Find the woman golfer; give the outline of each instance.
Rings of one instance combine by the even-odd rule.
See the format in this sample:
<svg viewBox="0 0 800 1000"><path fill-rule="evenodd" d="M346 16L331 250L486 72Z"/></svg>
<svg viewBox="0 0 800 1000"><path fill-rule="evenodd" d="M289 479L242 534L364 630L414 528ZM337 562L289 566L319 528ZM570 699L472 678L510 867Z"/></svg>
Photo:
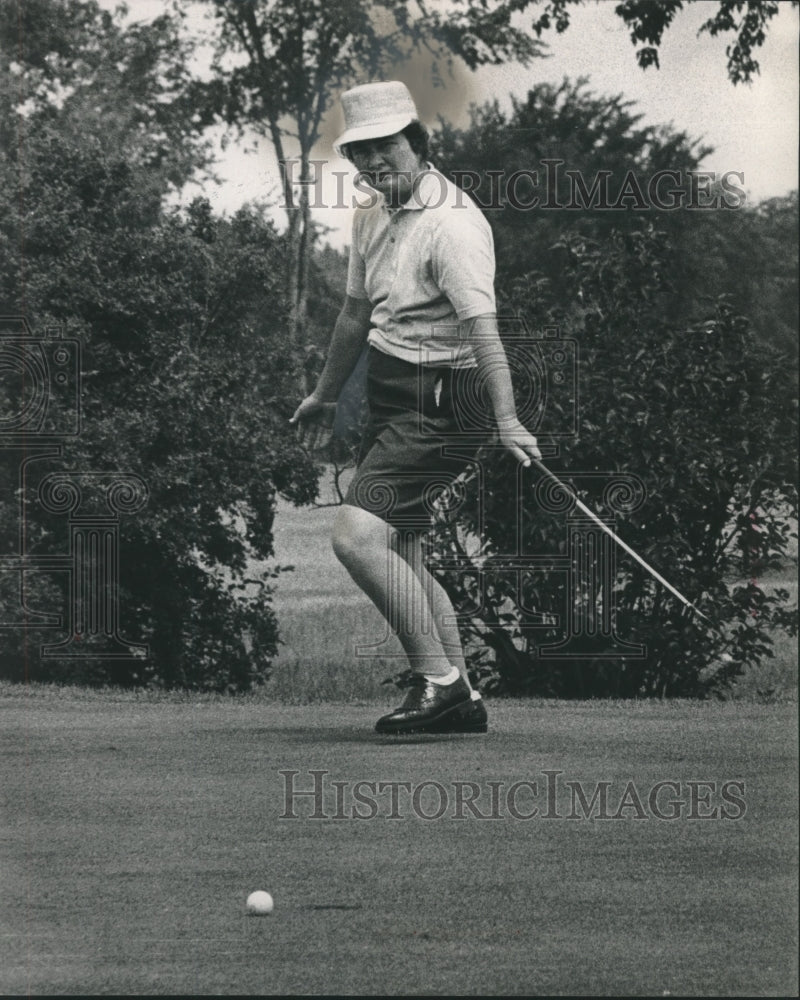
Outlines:
<svg viewBox="0 0 800 1000"><path fill-rule="evenodd" d="M377 722L377 732L485 732L488 724L484 703L469 683L454 609L445 591L424 566L423 541L442 485L454 481L470 463L469 447L457 448L459 428L456 410L469 369L477 367L477 380L489 394L500 441L522 464L541 457L536 440L517 419L511 380L497 329L494 292L494 253L491 229L475 203L427 162L427 136L407 87L397 81L356 86L341 96L346 129L334 145L351 161L374 194L368 205L355 210L345 303L336 322L326 364L314 391L300 403L293 417L303 443L316 448L329 437L337 397L368 342L367 396L370 414L354 476L335 521L332 541L336 556L397 632L415 677L402 706Z"/></svg>

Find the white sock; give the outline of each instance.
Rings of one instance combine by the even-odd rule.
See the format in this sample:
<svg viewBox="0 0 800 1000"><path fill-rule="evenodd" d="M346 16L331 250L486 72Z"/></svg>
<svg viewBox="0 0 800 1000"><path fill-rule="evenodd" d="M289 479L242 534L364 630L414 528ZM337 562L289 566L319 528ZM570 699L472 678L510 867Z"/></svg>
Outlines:
<svg viewBox="0 0 800 1000"><path fill-rule="evenodd" d="M476 701L481 700L481 694L477 690L473 689L471 691L471 700Z"/></svg>
<svg viewBox="0 0 800 1000"><path fill-rule="evenodd" d="M460 673L457 668L453 667L447 674L434 676L423 675L429 680L437 684L447 686L453 683L459 679Z"/></svg>

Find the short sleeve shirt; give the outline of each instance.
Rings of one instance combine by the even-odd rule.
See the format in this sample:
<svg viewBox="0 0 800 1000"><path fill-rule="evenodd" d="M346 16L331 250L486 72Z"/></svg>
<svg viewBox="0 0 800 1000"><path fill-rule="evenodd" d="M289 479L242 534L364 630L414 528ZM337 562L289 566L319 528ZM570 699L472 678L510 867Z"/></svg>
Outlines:
<svg viewBox="0 0 800 1000"><path fill-rule="evenodd" d="M429 168L420 176L408 201L394 210L377 194L371 204L356 208L346 290L353 298L368 299L372 305L370 343L382 351L415 364L444 364L462 368L475 363L467 340L459 336L459 323L480 316L495 314L494 278L495 266L493 239L488 222L470 197L436 170Z"/></svg>

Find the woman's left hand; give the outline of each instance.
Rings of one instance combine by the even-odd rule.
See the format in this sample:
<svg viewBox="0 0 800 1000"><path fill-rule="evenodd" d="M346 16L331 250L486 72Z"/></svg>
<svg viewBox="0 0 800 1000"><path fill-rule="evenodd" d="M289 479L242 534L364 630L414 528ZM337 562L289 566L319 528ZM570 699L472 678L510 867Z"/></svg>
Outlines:
<svg viewBox="0 0 800 1000"><path fill-rule="evenodd" d="M498 422L498 432L500 441L520 463L530 466L531 458L542 459L541 453L538 446L536 437L529 432L519 420Z"/></svg>

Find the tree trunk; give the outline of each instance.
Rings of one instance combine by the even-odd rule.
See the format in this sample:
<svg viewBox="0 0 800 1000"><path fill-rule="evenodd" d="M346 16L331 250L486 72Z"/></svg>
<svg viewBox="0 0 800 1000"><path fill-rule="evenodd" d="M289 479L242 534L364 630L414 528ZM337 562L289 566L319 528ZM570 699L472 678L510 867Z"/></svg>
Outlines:
<svg viewBox="0 0 800 1000"><path fill-rule="evenodd" d="M286 271L289 308L288 323L289 342L302 370L306 345L307 299L307 276L309 245L310 206L309 197L309 153L305 148L301 149L300 175L296 179L294 172L295 161L287 161L284 154L282 139L278 123L270 121L270 132L281 170L284 205L287 216L287 229L286 234L287 252ZM304 370L301 379L301 389L306 394L310 391ZM300 180L298 202L294 198L292 180Z"/></svg>

